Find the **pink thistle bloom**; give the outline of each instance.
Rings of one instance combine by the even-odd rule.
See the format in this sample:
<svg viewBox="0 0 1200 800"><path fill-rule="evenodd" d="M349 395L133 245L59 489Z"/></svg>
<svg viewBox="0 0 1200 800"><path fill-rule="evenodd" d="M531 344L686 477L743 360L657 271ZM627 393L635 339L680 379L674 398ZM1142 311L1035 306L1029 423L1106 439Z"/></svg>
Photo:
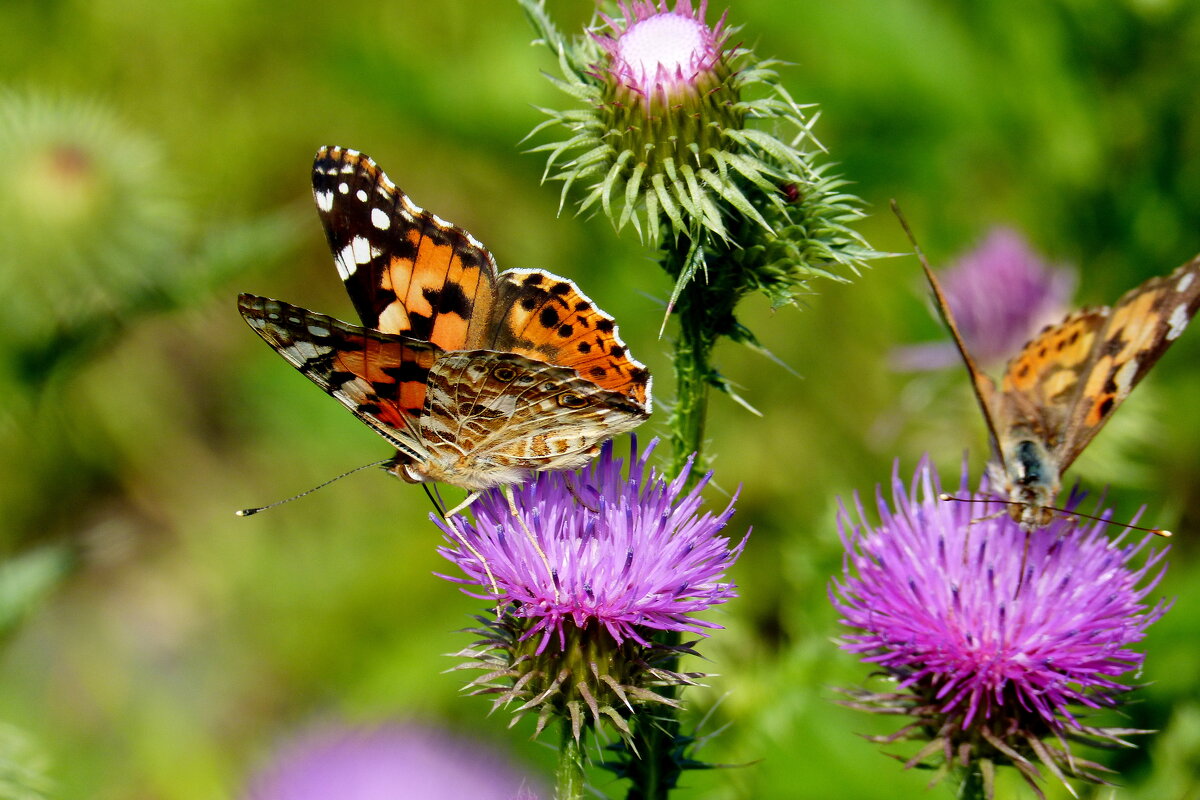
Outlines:
<svg viewBox="0 0 1200 800"><path fill-rule="evenodd" d="M473 505L474 525L460 516L437 521L449 543L439 551L467 576L453 581L490 589L490 581L476 553L483 557L495 579L499 595L478 595L501 602L513 617L529 622L521 640L542 636L536 652L541 653L552 638L565 648L567 625L582 630L594 622L619 645L627 639L645 646L651 630L684 631L703 635L718 624L691 616L736 596L736 586L723 578L741 553L746 537L731 549L729 538L719 535L734 511L733 498L720 514L702 510L701 493L711 474L689 491L683 491L688 468L670 482L648 465L656 440L639 455L634 438L626 478L624 461L613 457L611 441L591 465L576 473L540 473L537 479L513 490L520 519L513 515L500 489L489 491ZM522 526L526 524L549 562L550 573Z"/></svg>
<svg viewBox="0 0 1200 800"><path fill-rule="evenodd" d="M1116 707L1129 687L1118 679L1141 668L1145 656L1131 648L1168 608L1164 600L1150 607L1145 599L1162 577L1167 548L1151 553L1139 567L1132 563L1147 543L1123 544L1126 533L1109 540L1104 521L1081 525L1059 518L1042 530L1026 535L1006 513L990 517L986 494L975 494L971 503L939 500L941 485L928 461L922 462L910 488L893 475L891 507L878 495L879 526L871 527L856 500L856 522L844 507L839 522L846 553L842 575L831 582L831 601L852 633L843 637L842 647L896 679L895 691L887 694L850 693L858 708L913 716L917 720L887 741L921 734L939 744L925 748L909 765L942 751L947 762L964 755L1015 766L1032 786L1039 775L1033 762L1040 761L1061 779L1065 772L1096 782L1103 767L1077 758L1067 749L1067 737L1096 744L1118 742L1132 730L1090 727L1082 721L1087 710ZM965 468L958 496L969 496Z"/></svg>
<svg viewBox="0 0 1200 800"><path fill-rule="evenodd" d="M699 76L711 72L723 55L725 14L712 29L704 23L707 1L703 0L697 11L688 0L677 0L675 10L669 11L665 0L656 5L648 0L622 1L619 5L624 23L602 15L612 34L592 34L610 57L608 69L616 80L648 99L656 97L667 99L688 91L695 91Z"/></svg>

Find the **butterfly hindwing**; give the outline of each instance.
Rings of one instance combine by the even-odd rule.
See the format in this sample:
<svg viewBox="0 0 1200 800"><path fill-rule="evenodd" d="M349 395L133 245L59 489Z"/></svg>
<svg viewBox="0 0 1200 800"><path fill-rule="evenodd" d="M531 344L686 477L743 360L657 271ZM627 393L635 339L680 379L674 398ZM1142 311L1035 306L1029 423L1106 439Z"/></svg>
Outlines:
<svg viewBox="0 0 1200 800"><path fill-rule="evenodd" d="M1033 434L1053 453L1060 454L1066 444L1073 413L1095 360L1104 327L1110 318L1109 308L1085 308L1070 315L1059 324L1046 326L1021 349L1007 364L994 411L1001 424L999 433L1003 452L1011 456L1015 441Z"/></svg>
<svg viewBox="0 0 1200 800"><path fill-rule="evenodd" d="M442 351L434 345L349 325L327 316L271 299L243 293L239 298L239 309L250 326L272 347L301 372L401 450L411 455L423 454L425 450L419 439L419 419L425 405L428 376Z"/></svg>
<svg viewBox="0 0 1200 800"><path fill-rule="evenodd" d="M496 267L492 256L472 235L414 204L369 157L342 147L325 147L318 151L313 168L313 192L340 275L365 327L432 342L447 351L475 347L483 339L494 294Z"/></svg>
<svg viewBox="0 0 1200 800"><path fill-rule="evenodd" d="M592 382L580 378L574 370L513 353L479 350L448 353L439 358L430 375L427 401L421 423L421 435L435 452L439 448L477 453L482 463L471 465L480 472L506 468L529 470L575 468L595 454L595 446L609 437L633 429L650 415L644 407L617 392L598 390Z"/></svg>
<svg viewBox="0 0 1200 800"><path fill-rule="evenodd" d="M634 400L649 412L651 405L651 382L647 368L630 356L613 319L601 310L569 280L540 270L516 270L507 270L500 275L490 337L483 345L494 350L517 353L577 371L579 376L602 388Z"/></svg>

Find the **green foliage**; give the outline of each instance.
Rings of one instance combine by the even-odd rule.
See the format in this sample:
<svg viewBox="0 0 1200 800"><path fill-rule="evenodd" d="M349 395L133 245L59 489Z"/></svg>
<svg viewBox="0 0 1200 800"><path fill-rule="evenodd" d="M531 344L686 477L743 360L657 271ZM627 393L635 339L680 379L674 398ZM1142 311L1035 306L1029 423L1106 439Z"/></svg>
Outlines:
<svg viewBox="0 0 1200 800"><path fill-rule="evenodd" d="M671 289L639 243L618 239L604 214L556 219L558 192L538 185L543 164L517 142L566 97L538 73L555 67L515 3L292 3L285 11L240 0L195 4L17 2L0 6L0 26L10 32L0 62L10 92L112 120L144 198L118 197L105 210L143 208L138 227L125 230L131 209L76 246L104 252L90 295L29 300L41 291L72 292L76 266L18 259L8 243L32 237L2 218L4 285L0 387L0 542L7 559L65 545L79 560L9 633L0 662L0 718L35 734L62 800L234 797L276 739L312 718L421 716L500 744L531 771L550 776L555 760L526 722L510 732L444 673L478 604L429 574L445 568L421 490L369 472L247 521L232 516L388 454L386 445L266 350L236 315L235 294L253 290L346 318L352 315L310 204L307 168L318 145L337 143L370 152L420 204L473 231L506 267L545 267L575 279L620 323L622 337L655 374L658 400L675 395L666 347L655 345ZM1018 226L1048 257L1082 265L1081 303L1107 302L1148 276L1167 272L1200 250L1200 104L1195 103L1200 7L1183 2L849 0L839 4L743 0L729 11L753 51L792 62L778 73L791 97L818 103L823 115L805 120L838 162L827 188L864 198L871 217L839 220L883 251L908 250L899 226L882 210L896 196L936 264L969 246L996 222ZM741 767L684 773L676 798L924 797L927 776L904 770L857 734L884 735L895 727L837 706L827 687L859 683L870 669L836 650L825 582L841 566L834 500L886 480L895 458L909 471L924 450L952 469L967 450L978 474L986 435L958 369L923 382L887 370L887 354L898 344L941 338L913 259L887 259L847 287L833 280L810 299L790 243L837 236L808 229L728 256L764 265L735 319L803 379L741 347L716 346L721 378L763 414L757 418L716 392L705 434L724 491L742 486L736 523L755 530L734 575L743 596L727 606L696 670L713 674L688 702L713 718L695 760ZM1108 484L1120 518L1147 504L1144 520L1177 531L1162 592L1177 604L1146 640L1145 698L1115 724L1161 731L1132 751L1084 753L1119 770L1122 798L1182 797L1195 790L1200 622L1194 537L1200 513L1200 420L1194 412L1200 332L1186 332L1117 416L1138 415L1143 392L1161 414L1130 446L1137 460L1098 458L1077 475L1095 492ZM549 3L562 30L582 30L591 4ZM7 179L37 180L20 141L8 149ZM847 278L845 265L805 253L804 266ZM67 245L61 226L31 244L50 254ZM1032 797L1000 771L996 796ZM606 795L620 789L594 764L588 781ZM771 312L789 300L805 304L805 314ZM47 765L14 754L22 769ZM657 416L641 435L664 432Z"/></svg>

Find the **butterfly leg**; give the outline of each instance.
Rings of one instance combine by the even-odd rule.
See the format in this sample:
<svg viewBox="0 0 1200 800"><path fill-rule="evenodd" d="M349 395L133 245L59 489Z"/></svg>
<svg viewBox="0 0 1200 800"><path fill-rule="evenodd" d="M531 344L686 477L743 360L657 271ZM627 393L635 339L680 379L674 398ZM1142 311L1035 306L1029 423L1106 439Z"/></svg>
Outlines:
<svg viewBox="0 0 1200 800"><path fill-rule="evenodd" d="M481 564L489 581L492 593L498 596L500 594L497 582L486 559L465 538L459 537L460 542ZM482 495L482 491L473 491L462 502L444 514L444 518L448 520L451 517L464 511Z"/></svg>
<svg viewBox="0 0 1200 800"><path fill-rule="evenodd" d="M583 499L576 489L570 473L563 473L564 481L566 487L571 495L578 504L590 512L595 514L599 514L599 509L594 507Z"/></svg>
<svg viewBox="0 0 1200 800"><path fill-rule="evenodd" d="M555 603L560 600L557 583L557 576L550 563L543 549L517 508L511 485L505 485L502 490L508 503L511 514L517 519L529 542L537 553L546 569L547 574L554 592Z"/></svg>
<svg viewBox="0 0 1200 800"><path fill-rule="evenodd" d="M1032 536L1031 532L1025 532L1025 538L1017 587L1014 593L1014 599L1018 596L1024 584L1028 562L1030 543Z"/></svg>

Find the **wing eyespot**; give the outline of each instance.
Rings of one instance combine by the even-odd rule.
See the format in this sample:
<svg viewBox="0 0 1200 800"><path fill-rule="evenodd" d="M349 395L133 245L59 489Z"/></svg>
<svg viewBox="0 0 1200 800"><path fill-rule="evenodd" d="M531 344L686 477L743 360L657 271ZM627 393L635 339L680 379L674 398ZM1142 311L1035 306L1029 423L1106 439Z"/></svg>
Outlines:
<svg viewBox="0 0 1200 800"><path fill-rule="evenodd" d="M491 374L497 380L503 383L509 383L517 378L518 372L516 368L506 364L501 364L494 367Z"/></svg>
<svg viewBox="0 0 1200 800"><path fill-rule="evenodd" d="M585 407L589 404L587 399L583 396L572 392L564 392L558 396L558 404L563 407L567 408L576 409Z"/></svg>

